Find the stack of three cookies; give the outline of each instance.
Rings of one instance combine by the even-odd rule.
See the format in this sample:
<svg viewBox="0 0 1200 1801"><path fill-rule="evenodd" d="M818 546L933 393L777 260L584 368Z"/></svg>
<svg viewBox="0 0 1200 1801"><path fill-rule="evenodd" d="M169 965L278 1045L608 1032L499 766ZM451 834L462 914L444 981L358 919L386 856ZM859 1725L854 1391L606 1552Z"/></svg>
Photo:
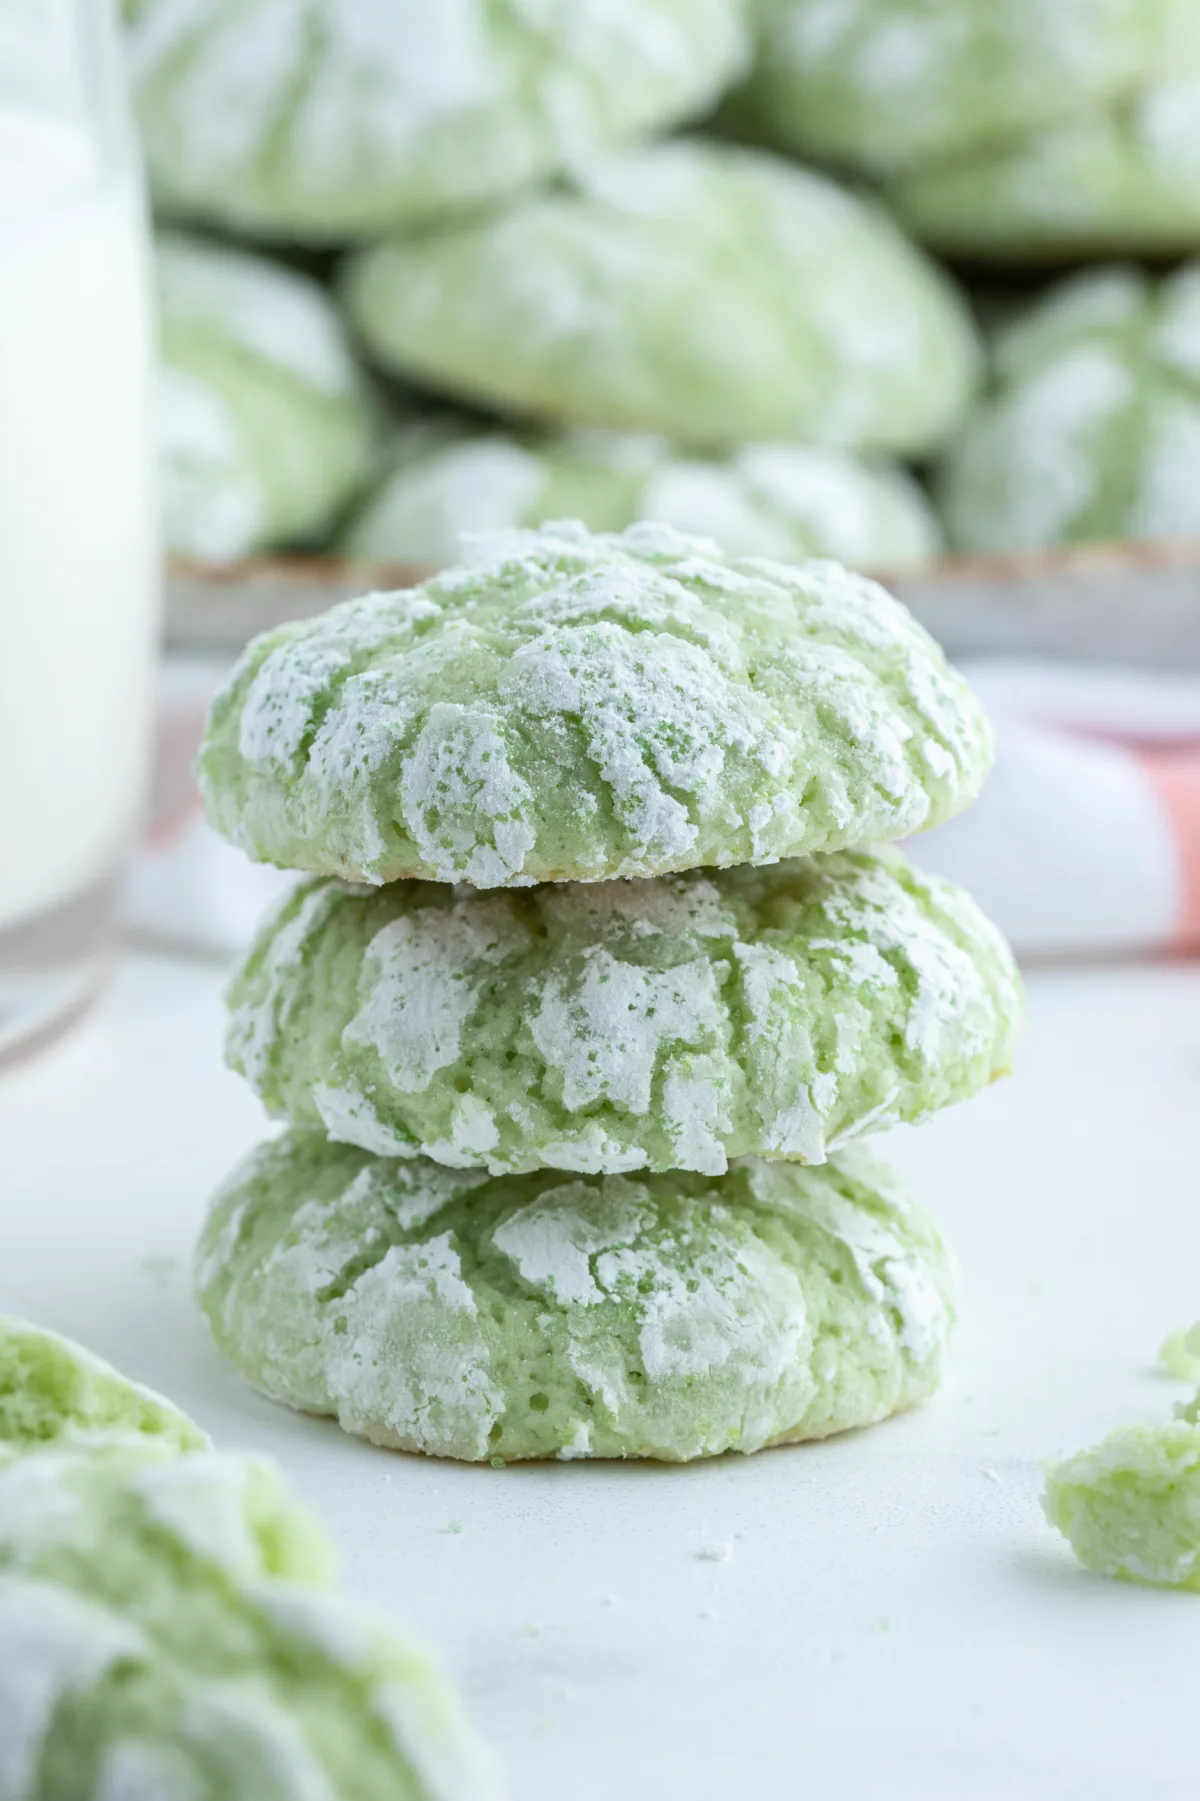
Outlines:
<svg viewBox="0 0 1200 1801"><path fill-rule="evenodd" d="M214 705L199 771L212 822L252 856L311 873L265 924L231 988L230 1059L289 1130L250 1156L214 1201L197 1256L198 1294L221 1349L269 1394L382 1444L468 1460L636 1455L676 1460L831 1434L910 1406L937 1386L954 1303L947 1255L935 1231L879 1163L841 1144L976 1092L1008 1066L1020 988L1009 950L963 892L916 874L896 852L847 848L891 842L948 816L973 799L989 762L989 732L973 696L926 635L884 590L835 566L724 559L713 546L646 525L607 539L561 524L488 543L475 562L406 592L370 595L253 643Z"/></svg>

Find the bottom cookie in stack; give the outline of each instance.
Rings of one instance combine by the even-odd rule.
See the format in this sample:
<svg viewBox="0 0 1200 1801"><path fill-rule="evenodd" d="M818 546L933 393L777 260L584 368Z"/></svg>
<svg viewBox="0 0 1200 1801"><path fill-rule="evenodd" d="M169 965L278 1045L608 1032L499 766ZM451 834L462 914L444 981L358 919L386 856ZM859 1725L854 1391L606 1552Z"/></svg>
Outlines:
<svg viewBox="0 0 1200 1801"><path fill-rule="evenodd" d="M336 1416L343 1428L386 1446L473 1461L561 1457L640 1457L676 1461L819 1437L875 1422L925 1398L938 1386L953 1310L954 1281L947 1251L935 1230L880 1161L857 1149L818 1166L742 1158L719 1177L678 1171L583 1177L552 1170L500 1178L417 1160L382 1159L296 1128L252 1153L215 1199L198 1248L197 1290L219 1346L258 1387L299 1410Z"/></svg>

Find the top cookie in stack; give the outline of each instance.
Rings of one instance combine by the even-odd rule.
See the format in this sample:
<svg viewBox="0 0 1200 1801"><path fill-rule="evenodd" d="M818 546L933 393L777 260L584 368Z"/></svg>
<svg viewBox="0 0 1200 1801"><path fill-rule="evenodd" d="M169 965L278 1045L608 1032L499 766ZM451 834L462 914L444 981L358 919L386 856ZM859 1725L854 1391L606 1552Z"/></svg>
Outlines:
<svg viewBox="0 0 1200 1801"><path fill-rule="evenodd" d="M991 739L977 702L928 636L882 588L830 564L724 560L713 546L653 527L636 527L620 537L592 537L575 525L495 540L479 564L453 570L410 591L370 595L256 640L215 705L198 772L212 824L257 860L376 884L412 876L484 887L655 876L699 866L729 867L900 838L952 815L974 799L988 766Z"/></svg>
<svg viewBox="0 0 1200 1801"><path fill-rule="evenodd" d="M932 641L884 590L833 565L726 559L713 545L645 525L607 539L561 523L483 545L480 560L407 592L368 596L252 644L215 705L199 771L213 823L254 856L315 873L266 922L231 991L230 1059L293 1130L241 1168L215 1203L197 1267L201 1298L219 1342L261 1387L383 1443L455 1456L636 1455L683 1458L837 1431L912 1404L936 1384L952 1311L950 1270L937 1234L876 1164L825 1158L841 1142L972 1094L1007 1069L1020 998L1009 951L965 894L912 872L897 852L844 851L911 833L966 806L987 771L990 735L974 697Z"/></svg>

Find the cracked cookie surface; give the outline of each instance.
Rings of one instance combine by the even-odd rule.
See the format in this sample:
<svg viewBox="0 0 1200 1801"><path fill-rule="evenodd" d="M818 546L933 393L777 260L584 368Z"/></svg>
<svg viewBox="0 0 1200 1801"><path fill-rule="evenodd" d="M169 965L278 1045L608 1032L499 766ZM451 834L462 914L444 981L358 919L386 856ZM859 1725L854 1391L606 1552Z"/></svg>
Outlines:
<svg viewBox="0 0 1200 1801"><path fill-rule="evenodd" d="M855 1151L817 1169L746 1159L718 1178L687 1173L574 1177L551 1173L493 1178L428 1162L381 1159L296 1128L253 1152L215 1199L197 1251L196 1288L219 1347L258 1387L299 1410L335 1415L344 1429L387 1446L456 1458L643 1457L676 1461L830 1434L877 1421L920 1400L937 1386L953 1312L953 1276L938 1234L881 1164Z"/></svg>
<svg viewBox="0 0 1200 1801"><path fill-rule="evenodd" d="M324 878L300 885L266 922L231 986L227 1055L277 1117L323 1127L333 1137L388 1156L425 1155L454 1166L484 1165L494 1173L546 1166L583 1171L680 1168L720 1174L730 1157L751 1154L814 1162L859 1133L919 1119L975 1092L1008 1069L1020 1008L1020 981L1006 944L962 889L917 874L901 856L846 852L759 868L701 870L651 881L546 886L497 894L411 881L371 890Z"/></svg>
<svg viewBox="0 0 1200 1801"><path fill-rule="evenodd" d="M990 733L977 701L934 642L884 589L829 562L788 566L759 559L725 560L713 545L650 525L595 538L575 524L486 540L479 563L450 571L412 590L369 595L255 640L214 702L197 771L210 822L251 857L288 867L379 884L410 875L487 887L656 875L703 865L726 867L905 836L954 814L976 795L991 759Z"/></svg>

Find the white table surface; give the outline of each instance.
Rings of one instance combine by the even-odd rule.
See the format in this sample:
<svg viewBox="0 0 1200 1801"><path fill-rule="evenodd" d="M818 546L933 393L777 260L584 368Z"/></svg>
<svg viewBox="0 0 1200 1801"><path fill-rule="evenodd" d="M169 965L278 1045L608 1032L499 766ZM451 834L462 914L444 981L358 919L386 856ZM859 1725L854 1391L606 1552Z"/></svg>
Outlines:
<svg viewBox="0 0 1200 1801"><path fill-rule="evenodd" d="M506 1763L519 1801L726 1801L730 1797L804 1797L806 1801L1109 1801L1195 1801L1200 1598L1111 1584L1082 1574L1040 1516L1038 1460L1139 1416L1165 1416L1182 1390L1152 1367L1166 1329L1200 1316L1200 968L1169 967L1038 973L1017 1078L890 1145L954 1240L963 1266L964 1306L951 1377L938 1400L912 1416L836 1441L678 1469L577 1463L490 1470L389 1455L259 1399L219 1362L189 1301L187 1256L207 1192L264 1129L253 1098L221 1065L218 969L136 956L77 1035L0 1085L0 1306L70 1333L179 1401L225 1446L272 1452L341 1541L346 1588L402 1618L440 1648Z"/></svg>

